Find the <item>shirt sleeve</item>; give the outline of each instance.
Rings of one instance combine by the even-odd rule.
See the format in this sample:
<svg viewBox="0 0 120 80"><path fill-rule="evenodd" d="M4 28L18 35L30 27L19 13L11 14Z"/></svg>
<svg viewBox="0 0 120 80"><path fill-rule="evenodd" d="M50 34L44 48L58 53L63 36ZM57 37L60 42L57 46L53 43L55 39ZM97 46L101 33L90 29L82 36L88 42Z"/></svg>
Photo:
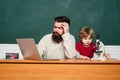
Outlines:
<svg viewBox="0 0 120 80"><path fill-rule="evenodd" d="M75 38L71 35L69 34L71 33L66 33L68 34L64 34L62 35L63 39L63 44L65 48L65 54L67 58L75 58L75 57L77 54L77 52L75 48Z"/></svg>
<svg viewBox="0 0 120 80"><path fill-rule="evenodd" d="M44 36L39 42L37 47L40 55L43 59L43 57L45 49L45 47Z"/></svg>

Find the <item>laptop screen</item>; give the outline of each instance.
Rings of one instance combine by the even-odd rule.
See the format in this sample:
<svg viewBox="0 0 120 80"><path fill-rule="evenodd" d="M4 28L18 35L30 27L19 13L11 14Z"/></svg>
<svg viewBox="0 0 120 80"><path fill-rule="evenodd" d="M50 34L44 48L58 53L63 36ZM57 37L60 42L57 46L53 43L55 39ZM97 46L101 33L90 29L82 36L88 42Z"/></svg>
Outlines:
<svg viewBox="0 0 120 80"><path fill-rule="evenodd" d="M23 54L24 59L37 60L42 60L40 57L39 53L34 40L33 38L23 38L21 39L16 39L16 40L18 44L22 54Z"/></svg>

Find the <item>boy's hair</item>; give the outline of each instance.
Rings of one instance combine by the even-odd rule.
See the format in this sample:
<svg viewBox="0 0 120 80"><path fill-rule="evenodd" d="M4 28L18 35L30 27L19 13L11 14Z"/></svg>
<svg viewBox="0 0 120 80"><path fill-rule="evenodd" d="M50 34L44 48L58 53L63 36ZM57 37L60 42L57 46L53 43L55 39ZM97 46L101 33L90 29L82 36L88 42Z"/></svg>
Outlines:
<svg viewBox="0 0 120 80"><path fill-rule="evenodd" d="M82 28L81 28L78 35L79 35L80 40L81 39L88 36L89 34L92 39L94 36L94 30L91 28L87 26L86 26Z"/></svg>
<svg viewBox="0 0 120 80"><path fill-rule="evenodd" d="M70 26L70 19L68 17L64 16L59 16L55 17L54 21L59 22L65 22L69 24Z"/></svg>

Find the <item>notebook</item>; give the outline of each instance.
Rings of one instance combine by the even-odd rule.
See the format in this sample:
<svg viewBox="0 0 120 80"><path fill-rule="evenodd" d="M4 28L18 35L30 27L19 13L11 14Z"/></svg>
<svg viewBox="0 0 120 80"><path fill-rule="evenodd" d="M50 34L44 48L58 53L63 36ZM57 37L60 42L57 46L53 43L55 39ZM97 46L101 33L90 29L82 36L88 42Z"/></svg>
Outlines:
<svg viewBox="0 0 120 80"><path fill-rule="evenodd" d="M23 38L21 39L16 39L16 40L18 44L22 54L24 58L24 59L37 60L42 60L40 57L39 53L34 40L33 38Z"/></svg>

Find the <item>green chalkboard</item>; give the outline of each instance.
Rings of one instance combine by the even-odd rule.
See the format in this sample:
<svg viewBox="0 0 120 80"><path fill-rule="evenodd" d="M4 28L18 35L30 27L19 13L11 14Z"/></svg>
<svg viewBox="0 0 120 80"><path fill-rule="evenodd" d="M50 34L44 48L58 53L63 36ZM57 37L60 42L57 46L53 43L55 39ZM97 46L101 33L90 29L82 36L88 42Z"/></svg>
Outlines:
<svg viewBox="0 0 120 80"><path fill-rule="evenodd" d="M5 43L16 43L16 38L34 38L37 44L39 41L44 35L52 32L53 28L54 17L62 15L69 17L71 21L70 29L71 35L72 33L75 37L76 41L79 41L78 36L78 32L81 27L86 26L91 26L94 30L95 32L99 32L100 34L100 38L104 43L106 45L120 45L120 0L0 0L0 44Z"/></svg>

